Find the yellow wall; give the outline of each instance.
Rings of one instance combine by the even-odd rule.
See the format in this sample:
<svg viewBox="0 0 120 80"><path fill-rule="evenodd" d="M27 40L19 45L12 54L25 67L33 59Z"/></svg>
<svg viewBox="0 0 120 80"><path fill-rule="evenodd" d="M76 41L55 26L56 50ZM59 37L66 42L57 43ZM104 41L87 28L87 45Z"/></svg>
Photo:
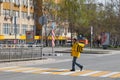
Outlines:
<svg viewBox="0 0 120 80"><path fill-rule="evenodd" d="M3 9L7 9L10 10L11 8L11 3L5 2L3 4ZM12 9L18 11L19 11L19 6L18 6L14 4L13 5L12 3L13 7ZM28 8L29 7L24 6L20 6L22 7L22 11L25 12L27 12ZM30 8L30 13L33 13L34 11L34 10L31 6Z"/></svg>

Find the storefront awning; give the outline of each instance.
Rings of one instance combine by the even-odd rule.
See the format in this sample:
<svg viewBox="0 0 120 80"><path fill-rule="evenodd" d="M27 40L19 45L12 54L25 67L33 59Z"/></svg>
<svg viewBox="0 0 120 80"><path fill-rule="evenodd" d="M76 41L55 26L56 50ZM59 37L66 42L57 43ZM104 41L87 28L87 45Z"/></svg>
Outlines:
<svg viewBox="0 0 120 80"><path fill-rule="evenodd" d="M4 40L4 36L2 35L0 35L0 40Z"/></svg>
<svg viewBox="0 0 120 80"><path fill-rule="evenodd" d="M66 40L66 37L61 36L57 36L56 35L55 40ZM50 36L47 37L49 38L47 39L52 40L52 37Z"/></svg>
<svg viewBox="0 0 120 80"><path fill-rule="evenodd" d="M37 40L41 39L41 36L34 36L34 39ZM20 36L21 41L22 40L25 40L26 38L26 36L24 35L22 36Z"/></svg>

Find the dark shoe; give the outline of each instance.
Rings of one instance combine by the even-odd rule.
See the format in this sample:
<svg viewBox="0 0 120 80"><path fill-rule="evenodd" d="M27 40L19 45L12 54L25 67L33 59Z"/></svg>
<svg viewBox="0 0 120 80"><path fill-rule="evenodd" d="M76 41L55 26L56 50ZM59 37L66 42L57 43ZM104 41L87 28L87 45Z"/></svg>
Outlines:
<svg viewBox="0 0 120 80"><path fill-rule="evenodd" d="M81 66L80 69L81 72L83 70L83 66Z"/></svg>
<svg viewBox="0 0 120 80"><path fill-rule="evenodd" d="M76 71L73 69L69 70L72 71Z"/></svg>

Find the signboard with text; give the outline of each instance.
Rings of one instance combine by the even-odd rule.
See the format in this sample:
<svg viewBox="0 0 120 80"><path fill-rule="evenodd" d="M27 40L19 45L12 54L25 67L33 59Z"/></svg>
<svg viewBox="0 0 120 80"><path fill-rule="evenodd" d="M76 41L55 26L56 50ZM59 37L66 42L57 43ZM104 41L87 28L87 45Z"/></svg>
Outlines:
<svg viewBox="0 0 120 80"><path fill-rule="evenodd" d="M34 31L26 31L26 42L27 44L31 44L34 43Z"/></svg>

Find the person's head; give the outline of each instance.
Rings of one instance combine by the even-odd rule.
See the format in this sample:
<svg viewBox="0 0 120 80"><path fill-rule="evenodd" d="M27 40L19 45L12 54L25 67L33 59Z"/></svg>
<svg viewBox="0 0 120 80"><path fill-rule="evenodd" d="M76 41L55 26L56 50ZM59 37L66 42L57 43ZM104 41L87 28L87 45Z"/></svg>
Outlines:
<svg viewBox="0 0 120 80"><path fill-rule="evenodd" d="M75 37L73 40L74 43L78 41L77 40Z"/></svg>

